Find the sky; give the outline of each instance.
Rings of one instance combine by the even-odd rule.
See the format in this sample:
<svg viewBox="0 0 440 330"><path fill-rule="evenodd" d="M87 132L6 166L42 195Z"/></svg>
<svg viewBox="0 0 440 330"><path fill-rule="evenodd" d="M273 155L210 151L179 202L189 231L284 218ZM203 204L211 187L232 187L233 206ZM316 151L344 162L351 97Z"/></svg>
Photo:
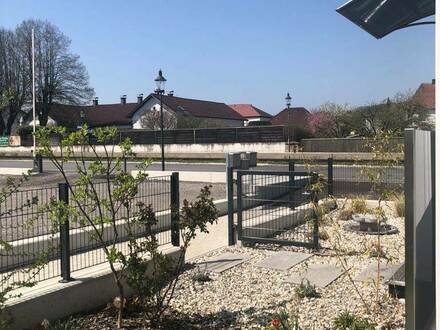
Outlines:
<svg viewBox="0 0 440 330"><path fill-rule="evenodd" d="M135 100L138 93L150 94L155 88L154 79L161 68L167 80L166 90L174 90L176 96L230 103L250 103L270 113L278 113L285 105L284 97L288 91L293 98L291 106L303 106L311 110L326 102L347 103L354 106L382 100L399 92L414 91L421 82L430 82L435 75L434 26L430 25L405 29L377 40L334 11L346 0L164 0L160 1L138 0L123 1L109 0L0 0L0 26L12 29L25 19L36 18L50 21L72 40L71 51L78 54L87 68L92 86L101 103L117 103L121 95L126 94L129 102Z"/></svg>

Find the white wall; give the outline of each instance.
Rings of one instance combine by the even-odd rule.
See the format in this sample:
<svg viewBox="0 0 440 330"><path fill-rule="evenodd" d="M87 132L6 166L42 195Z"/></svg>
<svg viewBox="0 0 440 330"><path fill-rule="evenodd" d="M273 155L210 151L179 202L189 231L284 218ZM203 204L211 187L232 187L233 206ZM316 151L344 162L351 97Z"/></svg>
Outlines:
<svg viewBox="0 0 440 330"><path fill-rule="evenodd" d="M147 128L142 125L141 119L145 114L148 111L155 111L159 110L160 112L160 103L156 98L152 97L139 108L134 114L132 118L133 128L138 129ZM168 114L173 115L171 116L176 116L174 112L165 105L163 104L164 117Z"/></svg>

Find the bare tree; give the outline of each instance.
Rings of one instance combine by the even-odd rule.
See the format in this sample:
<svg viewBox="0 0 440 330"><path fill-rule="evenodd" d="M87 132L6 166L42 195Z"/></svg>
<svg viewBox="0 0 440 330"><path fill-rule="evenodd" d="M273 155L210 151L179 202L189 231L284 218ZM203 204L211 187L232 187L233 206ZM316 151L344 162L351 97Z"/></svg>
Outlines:
<svg viewBox="0 0 440 330"><path fill-rule="evenodd" d="M53 103L72 104L77 105L86 103L92 98L94 91L89 85L89 79L87 71L85 67L80 61L78 55L71 53L70 48L71 40L65 35L54 25L47 21L35 20L27 20L18 26L15 32L15 36L18 42L21 55L27 63L25 68L31 68L32 55L31 48L31 30L34 29L35 33L35 62L36 86L37 100L40 105L39 112L39 117L40 125L44 126L47 122L49 112ZM31 81L32 77L32 72L28 69L27 72L28 76L26 80ZM28 96L31 97L31 90L28 88Z"/></svg>
<svg viewBox="0 0 440 330"><path fill-rule="evenodd" d="M13 124L21 109L25 101L29 86L29 82L27 74L28 69L26 63L20 53L17 40L14 32L3 29L0 29L0 93L2 100L0 116L0 130L2 134L9 134Z"/></svg>
<svg viewBox="0 0 440 330"><path fill-rule="evenodd" d="M148 128L146 129L156 130L160 129L161 125L161 121L160 110L154 108L147 111L140 119L141 124L142 128ZM163 110L163 125L165 130L176 128L177 122L177 118L173 114L168 111Z"/></svg>

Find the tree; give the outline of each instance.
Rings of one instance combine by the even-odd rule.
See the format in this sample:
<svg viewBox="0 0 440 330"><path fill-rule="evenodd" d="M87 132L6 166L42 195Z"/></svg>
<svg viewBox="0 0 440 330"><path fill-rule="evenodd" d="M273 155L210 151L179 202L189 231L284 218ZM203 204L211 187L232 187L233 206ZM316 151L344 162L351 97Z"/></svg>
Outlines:
<svg viewBox="0 0 440 330"><path fill-rule="evenodd" d="M33 27L35 33L35 65L36 97L39 105L38 114L40 125L46 125L49 112L53 103L80 105L89 101L95 92L89 85L89 80L86 68L80 61L78 55L71 53L70 48L71 40L55 26L47 21L35 20L26 20L17 27L14 32L3 30L0 34L0 65L4 74L3 82L0 86L4 90L9 88L14 96L9 105L9 114L6 125L6 132L10 133L12 126L24 103L32 99L32 47L31 32Z"/></svg>
<svg viewBox="0 0 440 330"><path fill-rule="evenodd" d="M0 134L9 134L16 118L20 112L23 105L26 100L27 93L29 92L29 86L30 82L27 75L28 69L27 64L20 52L18 41L14 32L3 29L0 29L0 95L2 95L3 101L0 108Z"/></svg>
<svg viewBox="0 0 440 330"><path fill-rule="evenodd" d="M161 127L161 119L160 110L155 109L151 109L146 112L140 119L141 124L142 128L146 128L152 130L159 130ZM177 119L173 114L168 111L163 110L163 126L165 130L173 129L176 127Z"/></svg>
<svg viewBox="0 0 440 330"><path fill-rule="evenodd" d="M313 112L309 124L309 129L315 137L344 137L350 134L351 130L350 119L349 121L350 113L349 108L347 104L342 105L330 102L326 102L320 106L317 110Z"/></svg>
<svg viewBox="0 0 440 330"><path fill-rule="evenodd" d="M49 159L62 176L69 189L69 197L72 204L54 200L51 205L54 212L61 215L53 220L62 222L69 218L89 228L92 232L91 239L96 246L104 252L118 292L113 304L118 309L117 328L122 327L126 296L126 281L141 295L145 302L151 301L150 296L159 297L155 300L156 312L151 315L160 318L174 292L178 277L184 264L184 254L190 240L196 236L196 232L207 232L207 223L213 223L218 216L208 188L203 190L198 200L193 205L185 201L177 226L183 238L182 255L175 268L170 265L170 260L158 250L157 229L158 222L151 205L147 204L144 199L139 199L139 187L148 180L145 171L148 161L138 164L138 173L133 176L123 169L123 158L132 154L132 143L128 138L118 144L118 130L113 127L96 128L90 131L86 125L70 134L64 127L50 127L37 129L37 138L39 145L38 153ZM65 167L67 162L74 162L78 176L73 183ZM50 140L54 134L60 136L59 150L60 157L56 156ZM148 255L155 270L151 276L144 272L149 263L147 257ZM86 163L88 148L93 154L94 159L90 164ZM163 282L164 278L171 280L170 286ZM127 242L128 252L120 243ZM111 234L106 236L106 228L111 228ZM104 150L100 153L96 150L98 145Z"/></svg>

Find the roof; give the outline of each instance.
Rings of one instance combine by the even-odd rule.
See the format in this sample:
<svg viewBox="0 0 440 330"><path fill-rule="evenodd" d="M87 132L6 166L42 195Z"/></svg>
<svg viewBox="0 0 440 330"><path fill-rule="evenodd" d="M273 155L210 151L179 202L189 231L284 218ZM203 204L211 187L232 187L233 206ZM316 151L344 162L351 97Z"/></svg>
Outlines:
<svg viewBox="0 0 440 330"><path fill-rule="evenodd" d="M76 127L81 124L81 112L83 111L85 115L85 122L91 127L121 125L131 125L131 121L132 115L140 105L139 103L128 103L124 104L119 103L115 104L91 105L83 106L56 104L52 104L51 108L49 112L49 117L53 119L57 124L57 125L69 127ZM42 104L37 104L36 108L37 114ZM31 115L29 112L28 119Z"/></svg>
<svg viewBox="0 0 440 330"><path fill-rule="evenodd" d="M414 95L412 99L424 108L429 109L435 109L435 82L433 83L423 83L419 86Z"/></svg>
<svg viewBox="0 0 440 330"><path fill-rule="evenodd" d="M413 23L421 19L435 14L435 0L352 0L337 9L336 11L375 37L379 39L396 30L413 25L424 24L428 24L428 22Z"/></svg>
<svg viewBox="0 0 440 330"><path fill-rule="evenodd" d="M274 125L285 125L289 123L292 125L307 126L308 122L308 118L310 115L309 111L303 107L288 108L290 109L285 108L271 119L271 123Z"/></svg>
<svg viewBox="0 0 440 330"><path fill-rule="evenodd" d="M191 115L195 117L215 118L224 119L240 120L243 121L244 119L241 115L236 112L224 103L208 101L193 99L177 97L175 96L163 95L162 98L163 103L169 108L175 112L185 115ZM152 97L159 99L158 95L154 94L150 94L144 101L145 102Z"/></svg>
<svg viewBox="0 0 440 330"><path fill-rule="evenodd" d="M251 104L230 104L229 107L230 107L235 111L245 118L252 118L257 117L272 118L273 116L266 112L256 107Z"/></svg>

